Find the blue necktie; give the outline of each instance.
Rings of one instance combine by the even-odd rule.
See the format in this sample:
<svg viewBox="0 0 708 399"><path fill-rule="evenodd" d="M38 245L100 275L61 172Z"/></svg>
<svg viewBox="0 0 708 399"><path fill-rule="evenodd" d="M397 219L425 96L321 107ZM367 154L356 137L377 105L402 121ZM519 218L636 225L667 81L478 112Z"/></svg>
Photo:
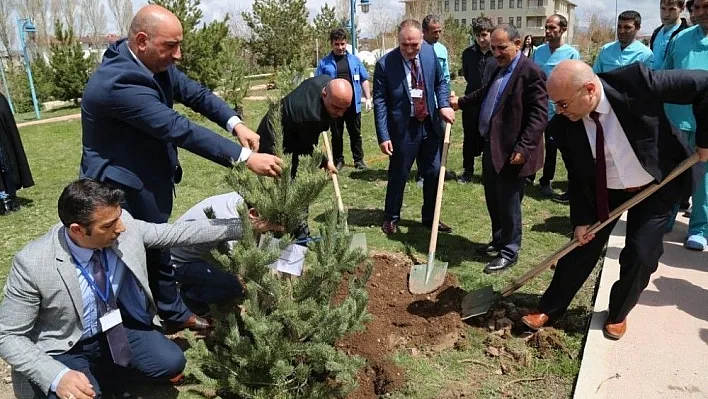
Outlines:
<svg viewBox="0 0 708 399"><path fill-rule="evenodd" d="M491 85L483 102L480 114L479 127L479 131L482 137L487 138L492 115L495 108L496 99L499 93L503 79L507 72L506 68L504 71L500 71L497 78Z"/></svg>
<svg viewBox="0 0 708 399"><path fill-rule="evenodd" d="M132 352L123 323L121 323L104 332L115 364L125 367L128 365L132 357ZM93 265L92 276L97 287L102 290L105 286L107 277L104 266L101 259L101 250L95 250L91 258ZM109 283L108 297L109 295L109 303L107 304L95 294L100 318L110 310L118 308L115 297L113 293L112 287Z"/></svg>

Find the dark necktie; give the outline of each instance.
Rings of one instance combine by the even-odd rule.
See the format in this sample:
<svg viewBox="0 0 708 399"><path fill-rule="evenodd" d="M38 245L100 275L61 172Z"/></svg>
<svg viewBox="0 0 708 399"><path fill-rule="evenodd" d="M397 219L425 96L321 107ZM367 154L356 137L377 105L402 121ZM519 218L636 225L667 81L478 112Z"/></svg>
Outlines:
<svg viewBox="0 0 708 399"><path fill-rule="evenodd" d="M132 358L132 353L124 326L120 323L111 328L107 331L104 331L115 364L126 367ZM92 276L96 285L99 290L105 289L106 285L106 275L105 268L103 264L100 250L95 250L91 259L93 263ZM99 312L99 318L108 313L107 304L95 294ZM108 298L108 304L110 309L118 309L117 303L110 284L109 283Z"/></svg>
<svg viewBox="0 0 708 399"><path fill-rule="evenodd" d="M414 107L414 114L417 120L422 121L429 115L426 104L425 98L425 94L424 81L421 73L420 77L420 81L418 78L419 76L417 63L417 59L413 58L411 61L411 85L412 89L420 89L422 94L420 97L413 97L412 99Z"/></svg>
<svg viewBox="0 0 708 399"><path fill-rule="evenodd" d="M597 217L603 222L609 218L609 208L606 171L606 161L604 147L604 131L599 119L599 113L594 111L589 114L591 118L595 123L597 128L596 131L596 145L595 149L596 161L596 197Z"/></svg>

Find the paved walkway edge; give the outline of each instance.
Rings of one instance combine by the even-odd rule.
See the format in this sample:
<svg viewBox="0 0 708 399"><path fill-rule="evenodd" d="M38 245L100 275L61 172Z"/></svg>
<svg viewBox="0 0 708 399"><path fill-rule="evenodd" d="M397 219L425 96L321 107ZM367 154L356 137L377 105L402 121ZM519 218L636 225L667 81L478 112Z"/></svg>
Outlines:
<svg viewBox="0 0 708 399"><path fill-rule="evenodd" d="M619 253L624 246L626 219L626 213L614 229L609 241L589 330L583 353L580 371L576 383L574 398L708 398L708 297L708 252L687 251L682 245L686 235L688 219L680 215L673 232L665 236L664 251L659 267L628 318L628 331L620 341L612 341L605 338L602 332L607 313L610 289L619 276Z"/></svg>

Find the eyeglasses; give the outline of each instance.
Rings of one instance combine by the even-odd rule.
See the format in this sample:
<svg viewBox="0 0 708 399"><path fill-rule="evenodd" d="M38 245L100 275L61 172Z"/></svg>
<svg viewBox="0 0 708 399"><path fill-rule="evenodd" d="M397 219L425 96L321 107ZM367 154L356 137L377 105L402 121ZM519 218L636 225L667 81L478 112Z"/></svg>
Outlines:
<svg viewBox="0 0 708 399"><path fill-rule="evenodd" d="M581 93L582 89L584 89L584 86L581 86L571 98L571 99L564 103L563 104L557 103L555 104L564 110L568 109L567 108L574 99Z"/></svg>

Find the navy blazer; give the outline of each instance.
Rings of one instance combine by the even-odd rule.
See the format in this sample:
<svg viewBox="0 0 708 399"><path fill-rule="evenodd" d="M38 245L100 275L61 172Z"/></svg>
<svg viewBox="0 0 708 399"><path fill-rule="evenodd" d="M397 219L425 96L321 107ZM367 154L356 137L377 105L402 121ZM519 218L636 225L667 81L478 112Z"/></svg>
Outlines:
<svg viewBox="0 0 708 399"><path fill-rule="evenodd" d="M399 49L397 48L380 58L375 67L373 97L375 124L376 131L379 143L400 138L407 130L411 117L411 101L410 92L407 81L407 71L404 65L404 59ZM419 62L423 73L427 106L432 122L435 135L442 135L441 126L441 118L437 109L449 107L449 88L444 78L443 73L432 46L423 41L419 55ZM437 107L435 101L436 95L438 102Z"/></svg>
<svg viewBox="0 0 708 399"><path fill-rule="evenodd" d="M114 183L122 188L149 192L138 196L143 203L129 203L135 216L154 222L162 222L171 213L173 185L182 179L176 147L182 147L196 154L227 167L240 156L241 147L232 141L192 122L172 109L174 101L180 102L225 128L228 120L236 114L224 101L214 95L206 88L190 79L173 65L163 72L154 75L140 64L130 53L125 39L112 45L105 53L102 63L87 83L81 103L83 148L80 172L81 176Z"/></svg>
<svg viewBox="0 0 708 399"><path fill-rule="evenodd" d="M679 130L669 122L664 109L664 103L692 104L697 123L696 145L708 149L708 72L696 70L670 70L652 71L641 63L635 63L609 72L597 74L603 85L604 91L633 150L644 170L653 177L656 183L660 183L677 165L688 157L690 152ZM550 122L547 130L555 138L569 170L570 215L573 226L589 225L597 221L595 189L595 162L582 119L574 122L563 115L557 115ZM679 177L686 188L691 184L691 171ZM664 195L665 191L659 190L656 195ZM663 197L667 202L674 199Z"/></svg>

